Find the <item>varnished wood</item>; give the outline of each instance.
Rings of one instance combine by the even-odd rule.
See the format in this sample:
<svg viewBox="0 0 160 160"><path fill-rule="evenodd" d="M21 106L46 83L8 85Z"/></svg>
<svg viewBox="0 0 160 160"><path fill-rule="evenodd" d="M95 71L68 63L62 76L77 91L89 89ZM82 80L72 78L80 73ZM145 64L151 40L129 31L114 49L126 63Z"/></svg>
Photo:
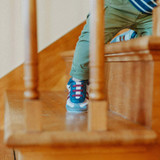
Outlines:
<svg viewBox="0 0 160 160"><path fill-rule="evenodd" d="M84 21L83 23L79 25L59 39L55 42L54 42L49 46L43 50L38 54L39 58L39 89L42 90L65 90L66 86L65 81L66 83L66 76L64 68L65 68L65 64L64 61L60 55L60 53L66 50L69 50L74 49L77 41L81 31L85 23ZM4 121L4 94L5 90L9 89L16 90L24 90L23 71L23 65L21 65L11 72L2 78L0 80L0 128L3 129ZM53 67L53 63L56 63L56 67Z"/></svg>
<svg viewBox="0 0 160 160"><path fill-rule="evenodd" d="M24 23L25 29L24 28L25 34L25 57L24 74L25 90L24 94L25 98L30 99L37 99L38 97L38 67L37 42L37 27L36 8L36 0L24 0L24 17L25 25Z"/></svg>
<svg viewBox="0 0 160 160"><path fill-rule="evenodd" d="M129 53L117 54L112 56L112 54L105 54L106 79L106 83L108 87L109 109L114 112L121 115L130 120L143 124L148 127L151 127L152 121L152 105L153 90L154 68L153 56L150 52L144 53L134 52L133 54ZM68 70L70 70L74 51L66 52L61 54L65 59ZM67 75L70 73L68 71Z"/></svg>
<svg viewBox="0 0 160 160"><path fill-rule="evenodd" d="M153 118L155 121L153 123L153 128L158 133L158 138L155 132L147 128L143 125L140 125L127 120L126 117L122 117L114 113L113 112L112 108L108 115L108 130L107 132L87 132L87 114L82 118L79 119L83 121L76 120L79 116L75 115L76 121L73 116L70 121L70 119L64 115L65 111L59 106L65 106L62 103L62 97L64 97L63 93L45 94L43 95L47 96L43 99L48 106L55 106L58 108L54 108L54 112L48 115L56 115L57 119L53 119L60 124L56 126L50 126L50 124L56 124L51 117L46 120L48 118L43 118L43 133L38 133L34 134L24 133L23 112L23 105L20 105L23 101L21 93L18 97L18 93L12 93L10 92L7 97L8 97L6 107L7 113L5 117L9 117L6 121L6 127L5 131L9 131L5 133L6 143L11 146L16 146L19 151L19 156L20 160L37 159L41 160L46 159L50 160L54 158L61 159L75 159L75 152L73 152L77 149L72 147L78 147L78 154L82 157L82 151L84 154L84 149L87 149L87 158L98 159L102 153L99 149L102 148L103 152L104 147L110 145L109 147L116 144L115 148L124 148L120 145L125 144L128 149L127 151L131 148L136 150L135 152L137 157L136 159L140 157L141 159L151 158L157 160L157 157L153 157L153 155L159 156L159 144L160 142L159 137L159 133L157 125L157 121L159 118L159 112L158 107L154 108L153 113ZM154 40L149 42L149 48L147 49L149 55L154 53L154 49L158 51L158 47L159 43ZM119 153L114 153L112 148L108 155L103 154L103 158L112 159L122 157ZM139 108L142 116L142 120L143 119L147 118L148 122L152 122L151 121L150 115L146 114L141 112L145 110L149 111L150 107L145 108ZM67 146L67 149L71 148L72 152L72 157L68 156L61 152L61 149ZM92 146L93 151L99 150L98 156L89 156L88 148ZM133 159L133 153L131 158L131 153L125 151L123 153L123 160L125 155L127 155L127 158ZM57 148L56 155L60 150L62 157L57 156L57 158L53 152ZM139 144L141 152L137 151L137 146L130 146L134 144ZM151 150L147 150L146 144L152 144ZM150 76L149 74L149 82L153 81L153 74ZM146 158L146 156L142 156L142 152L148 153ZM149 64L149 69L153 70L152 62L150 66ZM134 64L138 68L138 61ZM17 118L14 117L14 113L17 113ZM47 110L46 105L44 107L45 112ZM152 94L150 90L147 90L147 92ZM150 89L151 84L147 83ZM50 105L49 102L51 102L55 105ZM96 127L97 131L101 126ZM111 152L116 156L112 157ZM145 54L147 50L144 50L143 54ZM74 114L69 114L66 116L71 116ZM57 101L58 97L60 98L60 101ZM50 95L53 98L49 99ZM127 67L131 65L128 63ZM147 70L145 67L145 74ZM37 152L32 153L33 150ZM148 58L154 58L152 56ZM144 80L146 77L144 74ZM136 85L138 82L136 79ZM44 113L50 113L49 111ZM108 70L107 71L106 71L108 76ZM11 98L13 100L8 100ZM154 152L152 152L154 147ZM139 73L139 69L138 72L135 73ZM50 108L48 111L52 109ZM69 122L67 123L67 119ZM148 65L142 66L143 67ZM58 147L61 146L62 148Z"/></svg>
<svg viewBox="0 0 160 160"><path fill-rule="evenodd" d="M106 100L102 101L103 100L99 101L96 101L92 100L89 102L89 106L88 115L89 113L88 125L89 131L103 131L107 130L107 124L106 126L107 120L107 115L108 117L107 112L108 108L107 107L108 105Z"/></svg>
<svg viewBox="0 0 160 160"><path fill-rule="evenodd" d="M42 111L42 102L39 100L24 100L23 104L24 106L24 111L25 115L24 113L25 124L26 132L40 132L42 129L42 123L41 119Z"/></svg>
<svg viewBox="0 0 160 160"><path fill-rule="evenodd" d="M105 98L105 94L104 90L105 86L104 66L104 26L104 0L92 0L90 5L91 7L90 13L91 11L90 21L91 25L90 26L90 98L96 100L104 100Z"/></svg>
<svg viewBox="0 0 160 160"><path fill-rule="evenodd" d="M24 97L25 98L24 105L24 117L26 132L34 132L41 131L41 104L39 100L38 83L38 60L37 41L37 23L36 4L36 0L24 0L24 17L25 25L24 23L25 29L25 38L26 36L25 43L25 53L24 72L24 82L25 86Z"/></svg>
<svg viewBox="0 0 160 160"><path fill-rule="evenodd" d="M100 147L94 148L92 145L92 152L89 151L89 148L77 148L77 152L74 147L69 150L65 147L66 153L57 154L60 153L59 147L55 152L56 158L67 159L75 159L75 156L79 155L81 158L93 158L98 159L102 154L104 159L104 157L105 157L109 159L111 158L116 160L118 158L122 158L127 160L128 158L133 159L131 158L135 159L135 157L138 159L144 160L148 160L153 159L158 160L160 147L159 146L151 145L148 149L147 146L137 147L139 146L130 146L124 147L120 146L108 147ZM159 68L160 64L159 62L155 62L154 83L154 94L153 113L153 128L158 134L159 132L159 121L160 123L159 116L159 104L160 104L159 100L160 92L160 85L159 87L160 81L159 77L160 75ZM52 152L53 154L53 148L44 148L41 150L34 151L35 148L29 147L25 147L23 151L22 152L25 157L29 158L34 157L34 159L38 158L53 159L54 156L55 158L55 155L51 154ZM73 118L71 118L70 124L71 122L74 126L76 131L76 126L77 126L74 122ZM76 116L73 117L76 119L83 120L83 118L79 118ZM82 152L84 153L85 151L85 156L83 157ZM72 154L71 158L68 154L69 153ZM160 142L158 138L157 142ZM83 128L83 125L80 126ZM91 155L95 156L91 157ZM93 154L96 153L96 155ZM45 156L48 155L48 157Z"/></svg>
<svg viewBox="0 0 160 160"><path fill-rule="evenodd" d="M65 65L64 60L61 58L60 53L65 51L74 49L77 41L82 29L84 26L85 22L83 22L83 23L74 28L55 42L54 42L49 46L43 50L38 54L39 58L39 89L42 90L64 90L66 87L65 82L66 84L66 79L68 80L69 78L69 74L68 74L67 78L66 78L65 69L64 71ZM24 88L23 75L23 65L21 65L2 78L0 80L0 126L1 130L3 127L4 121L3 123L4 115L4 92L6 89L19 90L23 90ZM69 68L67 73L69 73L71 67L65 66ZM56 67L53 67L53 63L56 63ZM55 62L59 62L58 64Z"/></svg>
<svg viewBox="0 0 160 160"><path fill-rule="evenodd" d="M108 44L105 45L105 53L108 54L113 54L132 52L132 53L135 52L139 51L154 50L159 50L160 48L159 44L160 42L160 37L150 36L144 36L146 37L142 37L134 39L127 41L120 42Z"/></svg>
<svg viewBox="0 0 160 160"><path fill-rule="evenodd" d="M116 53L121 53L138 51L143 50L143 51L148 49L149 37L142 37L134 39L128 41L118 42L105 45L105 53L109 54Z"/></svg>
<svg viewBox="0 0 160 160"><path fill-rule="evenodd" d="M160 36L160 28L159 30L160 26L160 1L158 0L156 1L158 5L155 9L154 7L153 14L153 35L156 36Z"/></svg>
<svg viewBox="0 0 160 160"><path fill-rule="evenodd" d="M90 95L89 112L89 130L100 131L104 130L103 131L107 130L107 116L106 118L107 112L107 105L106 96L105 91L106 93L105 86L105 77L104 56L104 8L104 0L92 0L90 7L91 5L90 30L90 66L89 64L90 70L90 79L89 77L90 85L90 90L89 97ZM101 117L96 117L99 116Z"/></svg>
<svg viewBox="0 0 160 160"><path fill-rule="evenodd" d="M96 160L100 159L119 160L136 160L134 159L141 160L159 160L160 155L159 150L159 146L154 146L150 145L152 146L135 146L119 147L115 146L99 147L84 147L64 148L58 148L54 149L50 147L46 148L23 148L19 149L21 152L21 158L23 158L23 160L27 160L32 158L35 160L45 160L43 159L51 160L55 159L62 160L73 160L75 159L80 160L84 159L85 160Z"/></svg>
<svg viewBox="0 0 160 160"><path fill-rule="evenodd" d="M35 159L42 160L46 159L49 160L55 159L66 160L72 160L76 159L80 160L82 159L86 160L90 159L94 160L103 159L110 159L115 160L119 159L128 160L128 159L133 160L137 159L138 160L159 160L160 154L159 149L160 151L160 146L158 145L137 145L121 146L115 145L117 146L113 146L89 147L59 147L55 148L51 147L37 147L39 146L33 147L22 147L16 148L20 151L22 158L25 158L25 160L32 159L37 160ZM160 80L159 75L160 77L160 72L159 68L160 66L160 62L155 62L154 83L154 89L153 118L153 128L159 135L160 115L159 117L160 112L159 108L160 100L159 98L160 94ZM74 118L70 117L70 121L74 126L76 131L76 125L74 122L75 118L78 122L78 120L82 120L83 122L83 118L81 117L74 116ZM158 142L160 142L159 137L157 141Z"/></svg>
<svg viewBox="0 0 160 160"><path fill-rule="evenodd" d="M4 135L3 130L0 130L0 160L14 160L13 149L11 149L7 148L3 142L3 137Z"/></svg>
<svg viewBox="0 0 160 160"><path fill-rule="evenodd" d="M119 159L128 160L128 159L133 160L137 159L138 160L159 160L160 154L159 149L160 151L160 146L158 145L147 145L143 146L139 145L129 146L121 146L115 145L117 146L113 146L91 147L69 147L65 148L61 147L56 148L50 147L21 147L17 149L22 152L21 156L27 160L33 158L34 160L38 159L39 160L47 159L48 160L57 159L61 159L61 160L65 159L72 160L77 159L79 160L84 159L88 160L89 159L95 160L100 159L110 159L115 160ZM158 134L159 136L160 115L159 117L160 112L159 108L160 100L159 98L160 94L160 69L159 71L160 66L160 62L156 61L154 67L154 86L153 107L153 128ZM77 121L81 119L83 121L83 117L74 116L74 118L71 118L70 121L74 126L76 131L76 126L77 126L74 122L75 118ZM160 142L159 137L157 141L158 143Z"/></svg>
<svg viewBox="0 0 160 160"><path fill-rule="evenodd" d="M107 63L106 66L108 69L108 77L109 75L108 84L108 88L109 108L110 110L128 119L142 124L148 127L152 127L152 113L153 95L153 91L154 69L154 62L150 61L136 62L119 62Z"/></svg>
<svg viewBox="0 0 160 160"><path fill-rule="evenodd" d="M104 54L105 60L105 62L133 62L137 61L135 62L146 61L158 61L160 60L159 51L157 50L146 50L144 51L129 52L123 53L117 53L119 54L112 53L108 54L106 53ZM74 50L69 50L71 51L62 52L61 55L62 56L66 63L67 74L69 77L69 72L71 68L70 63L72 63L73 58L74 54Z"/></svg>
<svg viewBox="0 0 160 160"><path fill-rule="evenodd" d="M70 113L66 113L65 107L61 107L65 105L66 101L63 97L67 94L63 92L42 92L40 98L43 104L42 109L42 132L36 132L32 133L28 132L25 132L24 117L23 92L17 92L11 91L7 93L6 105L5 126L5 141L7 145L16 147L21 146L30 146L35 145L44 146L42 145L48 146L52 145L53 146L81 146L92 145L96 146L109 145L114 144L112 145L124 144L122 145L133 144L148 144L155 143L157 137L154 131L147 129L143 126L124 119L122 117L112 113L108 114L108 132L88 132L88 127L87 123L88 119L87 113L76 114Z"/></svg>

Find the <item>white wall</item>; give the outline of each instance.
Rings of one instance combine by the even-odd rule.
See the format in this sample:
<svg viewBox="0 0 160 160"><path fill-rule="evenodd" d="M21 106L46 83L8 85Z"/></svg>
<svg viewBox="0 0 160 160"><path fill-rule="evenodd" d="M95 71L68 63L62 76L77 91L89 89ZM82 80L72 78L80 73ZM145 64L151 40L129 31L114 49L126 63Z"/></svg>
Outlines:
<svg viewBox="0 0 160 160"><path fill-rule="evenodd" d="M85 20L86 16L89 11L89 0L37 0L38 22L38 49L39 51L45 48L59 38ZM22 0L0 0L0 78L2 77L12 70L24 62L24 38L23 34L22 11Z"/></svg>
<svg viewBox="0 0 160 160"><path fill-rule="evenodd" d="M39 50L41 50L51 43L59 38L79 24L83 21L84 21L89 11L89 4L88 0L38 0L38 23L39 29L38 27L39 43Z"/></svg>

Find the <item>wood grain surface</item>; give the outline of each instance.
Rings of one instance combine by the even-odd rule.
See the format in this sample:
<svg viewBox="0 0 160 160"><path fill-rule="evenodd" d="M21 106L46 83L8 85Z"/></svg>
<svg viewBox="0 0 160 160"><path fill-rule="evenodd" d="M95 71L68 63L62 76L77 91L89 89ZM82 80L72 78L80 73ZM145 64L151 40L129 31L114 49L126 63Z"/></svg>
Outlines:
<svg viewBox="0 0 160 160"><path fill-rule="evenodd" d="M52 159L61 160L76 160L74 159L81 160L100 160L98 159L107 160L105 159L114 160L140 160L159 160L160 158L159 147L157 146L129 146L125 147L112 146L108 147L85 147L81 148L77 147L71 148L53 148L49 147L44 149L45 148L21 148L21 153L18 160L54 160Z"/></svg>
<svg viewBox="0 0 160 160"><path fill-rule="evenodd" d="M153 58L151 54L147 57L137 53L133 56L134 54L123 53L122 57L118 55L114 55L114 57L108 57L108 54L105 54L106 81L107 86L108 90L108 97L109 101L108 105L109 109L116 113L121 115L131 120L144 124L149 127L150 127L152 123L151 119L152 115L151 109L152 111L152 103L153 91L154 69L154 65ZM74 51L69 51L61 54L66 62L66 68L67 72L69 71L71 66ZM68 76L69 74L70 73L65 74Z"/></svg>
<svg viewBox="0 0 160 160"><path fill-rule="evenodd" d="M90 29L90 51L89 56L90 60L89 67L89 72L90 78L89 76L90 86L90 100L89 105L90 107L88 111L89 113L89 122L88 120L89 126L89 130L92 131L106 131L107 129L107 111L108 113L107 107L108 103L106 98L105 81L105 72L104 51L104 4L104 0L95 0L91 1L91 11L90 24L91 22Z"/></svg>
<svg viewBox="0 0 160 160"><path fill-rule="evenodd" d="M24 27L25 45L25 50L24 75L24 80L25 88L24 95L26 99L37 99L38 97L38 55L37 30L37 15L36 8L37 8L36 4L36 0L24 0L24 1L23 5L25 6L24 9L24 18L23 16L24 22Z"/></svg>
<svg viewBox="0 0 160 160"><path fill-rule="evenodd" d="M0 130L0 160L14 160L13 149L11 149L7 148L3 142L4 141L3 138L4 135L3 130Z"/></svg>
<svg viewBox="0 0 160 160"><path fill-rule="evenodd" d="M77 41L85 22L84 22L72 30L55 42L43 50L39 53L39 63L40 61L39 70L39 75L40 73L39 82L39 89L42 90L64 90L66 87L65 83L66 81L65 69L65 64L63 59L60 55L61 52L74 49ZM23 73L23 65L21 65L11 72L2 78L0 80L0 128L3 129L4 119L4 96L5 90L9 89L18 90L24 90Z"/></svg>
<svg viewBox="0 0 160 160"><path fill-rule="evenodd" d="M30 146L34 145L47 146L88 146L99 146L106 145L106 146L114 144L114 145L141 144L154 144L157 139L157 136L153 130L147 129L144 125L140 125L136 123L131 122L126 119L111 112L108 115L108 131L94 132L88 131L88 117L87 113L74 114L66 112L65 105L67 99L63 98L68 96L65 92L41 92L39 103L42 103L42 115L41 113L42 131L40 132L26 132L25 129L24 109L25 101L23 97L23 92L8 91L6 95L6 107L5 118L5 141L7 145L16 147L19 146ZM31 114L29 119L34 119ZM107 124L102 124L106 126Z"/></svg>
<svg viewBox="0 0 160 160"><path fill-rule="evenodd" d="M65 64L63 58L61 58L60 53L66 50L69 50L74 49L79 36L82 29L85 23L85 22L75 28L55 42L40 52L39 57L40 64L39 67L40 76L39 85L40 83L39 89L42 90L64 90L66 86L65 84L66 80L65 69L64 71ZM9 89L18 90L24 90L23 73L23 65L21 65L11 72L2 78L0 80L0 129L2 129L3 131L4 125L4 96L5 90ZM3 143L2 144L3 140L2 134L0 134L1 137L0 142L0 160L13 160L12 150L8 150ZM54 68L53 65L57 65Z"/></svg>

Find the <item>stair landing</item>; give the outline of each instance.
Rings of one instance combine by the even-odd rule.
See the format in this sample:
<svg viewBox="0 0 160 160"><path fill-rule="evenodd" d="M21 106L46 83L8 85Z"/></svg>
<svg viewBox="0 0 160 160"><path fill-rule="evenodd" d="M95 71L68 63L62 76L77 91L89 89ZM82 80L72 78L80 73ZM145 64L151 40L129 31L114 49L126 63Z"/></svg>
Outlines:
<svg viewBox="0 0 160 160"><path fill-rule="evenodd" d="M45 145L50 146L88 146L92 145L99 146L119 144L125 145L142 144L152 144L156 142L157 136L154 131L143 126L135 123L126 119L121 116L111 112L108 113L108 131L102 132L92 132L88 131L88 117L87 113L70 113L66 112L65 105L66 101L67 93L62 91L58 92L41 92L39 101L42 105L42 113L41 117L42 121L42 132L27 132L25 127L24 110L24 103L23 92L19 91L7 91L6 95L5 116L5 143L9 146L32 146L36 145L43 146Z"/></svg>

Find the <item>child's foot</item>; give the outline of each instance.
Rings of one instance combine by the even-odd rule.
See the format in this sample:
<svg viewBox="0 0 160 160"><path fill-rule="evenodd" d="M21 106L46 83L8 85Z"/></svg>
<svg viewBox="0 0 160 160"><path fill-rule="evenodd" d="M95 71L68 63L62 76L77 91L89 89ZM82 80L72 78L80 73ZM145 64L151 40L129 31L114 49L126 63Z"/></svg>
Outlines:
<svg viewBox="0 0 160 160"><path fill-rule="evenodd" d="M135 38L137 34L135 31L131 30L128 31L123 33L115 37L111 42L111 43L118 42L125 41Z"/></svg>
<svg viewBox="0 0 160 160"><path fill-rule="evenodd" d="M86 112L88 108L88 101L89 97L88 92L88 87L89 83L88 80L83 80L77 81L76 79L76 81L71 78L68 83L67 86L67 88L69 92L67 99L66 108L68 112Z"/></svg>

